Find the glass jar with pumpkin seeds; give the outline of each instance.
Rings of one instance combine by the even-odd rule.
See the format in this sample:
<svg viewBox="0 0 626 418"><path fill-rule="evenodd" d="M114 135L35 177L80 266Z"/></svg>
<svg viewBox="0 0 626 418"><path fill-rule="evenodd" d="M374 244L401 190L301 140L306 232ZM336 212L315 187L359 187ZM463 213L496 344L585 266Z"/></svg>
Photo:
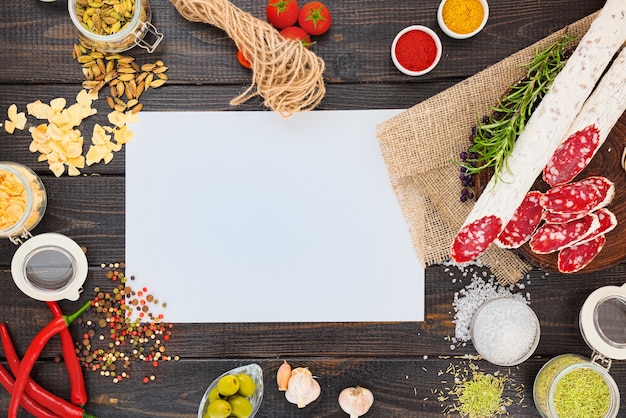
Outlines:
<svg viewBox="0 0 626 418"><path fill-rule="evenodd" d="M79 37L82 43L92 49L103 52L116 53L126 51L137 45L145 49L149 52L153 52L164 37L151 23L152 14L148 0L68 0L68 9L72 21L79 32Z"/></svg>
<svg viewBox="0 0 626 418"><path fill-rule="evenodd" d="M0 162L0 237L14 240L28 237L29 233L41 220L45 212L47 204L47 195L42 181L29 167L13 162Z"/></svg>

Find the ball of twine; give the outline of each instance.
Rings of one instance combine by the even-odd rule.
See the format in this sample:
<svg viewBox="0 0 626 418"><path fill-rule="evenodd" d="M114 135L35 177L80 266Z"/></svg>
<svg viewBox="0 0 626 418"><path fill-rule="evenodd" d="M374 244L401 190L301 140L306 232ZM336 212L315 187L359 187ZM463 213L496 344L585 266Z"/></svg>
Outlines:
<svg viewBox="0 0 626 418"><path fill-rule="evenodd" d="M260 20L236 7L227 0L170 0L183 17L190 21L207 23L223 29L251 63L253 72L253 81L246 91L230 101L231 105L238 105L257 95L264 97L264 104L285 118L295 113L313 109L319 104L325 93L324 81L322 76L325 65L323 60L306 48L298 41L285 39L268 23Z"/></svg>

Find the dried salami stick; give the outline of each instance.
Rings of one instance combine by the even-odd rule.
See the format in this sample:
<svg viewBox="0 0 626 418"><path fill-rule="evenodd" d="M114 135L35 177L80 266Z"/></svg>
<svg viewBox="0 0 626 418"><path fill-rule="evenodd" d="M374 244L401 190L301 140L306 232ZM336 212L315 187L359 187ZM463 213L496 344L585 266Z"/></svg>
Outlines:
<svg viewBox="0 0 626 418"><path fill-rule="evenodd" d="M567 183L573 179L586 167L605 141L612 129L626 109L626 49L623 49L615 60L601 81L605 86L606 91L612 93L600 96L593 93L586 102L581 111L572 124L568 131L567 138L557 149L543 171L543 178L550 186L554 186Z"/></svg>
<svg viewBox="0 0 626 418"><path fill-rule="evenodd" d="M521 203L537 177L542 171L567 133L570 126L588 98L605 69L626 39L626 0L608 0L579 43L576 49L529 120L524 130L520 135L507 162L508 169L503 169L499 175L493 176L463 224L452 245L451 256L456 263L470 262L480 256L496 238L511 218ZM610 97L615 93L600 83L595 92ZM469 238L479 236L479 241Z"/></svg>

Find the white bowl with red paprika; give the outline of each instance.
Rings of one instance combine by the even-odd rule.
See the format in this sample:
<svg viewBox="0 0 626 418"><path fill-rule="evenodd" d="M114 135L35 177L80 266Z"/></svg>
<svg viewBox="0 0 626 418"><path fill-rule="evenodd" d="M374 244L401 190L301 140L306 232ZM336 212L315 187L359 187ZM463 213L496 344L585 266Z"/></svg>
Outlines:
<svg viewBox="0 0 626 418"><path fill-rule="evenodd" d="M410 76L421 76L431 71L438 63L442 54L442 45L440 40L436 33L426 26L418 25L412 25L401 30L396 36L393 41L391 49L391 55L394 65L403 73Z"/></svg>

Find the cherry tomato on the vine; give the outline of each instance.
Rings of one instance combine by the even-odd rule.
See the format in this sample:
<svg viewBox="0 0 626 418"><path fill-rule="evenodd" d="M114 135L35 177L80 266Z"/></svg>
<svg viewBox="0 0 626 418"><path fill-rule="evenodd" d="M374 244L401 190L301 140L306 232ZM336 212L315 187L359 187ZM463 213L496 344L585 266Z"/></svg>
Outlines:
<svg viewBox="0 0 626 418"><path fill-rule="evenodd" d="M251 69L252 67L251 63L246 59L242 51L240 50L238 50L237 54L237 58L239 62L242 66L246 68Z"/></svg>
<svg viewBox="0 0 626 418"><path fill-rule="evenodd" d="M278 29L280 29L294 25L298 21L299 8L297 0L269 0L266 6L266 13L268 22Z"/></svg>
<svg viewBox="0 0 626 418"><path fill-rule="evenodd" d="M311 35L320 35L328 31L332 23L332 18L329 10L324 4L318 1L313 1L304 5L300 10L298 18L299 26Z"/></svg>
<svg viewBox="0 0 626 418"><path fill-rule="evenodd" d="M280 34L287 39L300 40L305 48L309 49L312 44L310 36L306 31L299 27L295 26L291 26L280 30Z"/></svg>

